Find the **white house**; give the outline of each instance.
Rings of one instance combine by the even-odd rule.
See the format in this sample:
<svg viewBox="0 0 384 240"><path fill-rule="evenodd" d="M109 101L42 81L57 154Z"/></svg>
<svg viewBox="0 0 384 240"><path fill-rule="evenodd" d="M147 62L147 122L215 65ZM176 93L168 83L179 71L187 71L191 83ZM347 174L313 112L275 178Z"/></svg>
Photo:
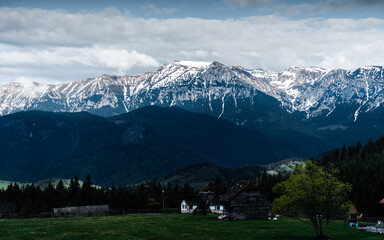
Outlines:
<svg viewBox="0 0 384 240"><path fill-rule="evenodd" d="M219 200L219 197L218 197L214 195L213 195L209 202L209 207L212 213L221 214L225 213L224 212L224 207L223 202L222 204Z"/></svg>
<svg viewBox="0 0 384 240"><path fill-rule="evenodd" d="M181 204L181 213L190 214L192 214L195 209L196 209L198 205L200 200L201 200L201 197L197 196L199 197L190 197L183 200Z"/></svg>
<svg viewBox="0 0 384 240"><path fill-rule="evenodd" d="M218 214L223 214L224 210L224 207L217 196L215 196L213 192L200 192L197 196L193 197L186 198L182 201L181 206L181 213L190 214L192 214L198 206L201 201L204 201L204 205L208 208L209 208L210 212Z"/></svg>

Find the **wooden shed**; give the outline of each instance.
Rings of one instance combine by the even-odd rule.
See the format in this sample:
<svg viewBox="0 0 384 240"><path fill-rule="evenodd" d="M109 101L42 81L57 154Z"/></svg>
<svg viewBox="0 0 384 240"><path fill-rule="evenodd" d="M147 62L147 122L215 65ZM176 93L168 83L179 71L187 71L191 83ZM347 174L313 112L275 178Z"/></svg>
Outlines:
<svg viewBox="0 0 384 240"><path fill-rule="evenodd" d="M359 221L361 217L358 212L355 206L353 205L352 205L348 213L348 223L349 227L358 227L359 225Z"/></svg>
<svg viewBox="0 0 384 240"><path fill-rule="evenodd" d="M267 218L271 208L271 201L265 194L257 185L254 181L241 181L236 184L224 195L219 199L224 203L225 213L231 219L248 219Z"/></svg>
<svg viewBox="0 0 384 240"><path fill-rule="evenodd" d="M56 217L65 217L86 216L103 216L108 215L109 211L109 206L107 205L95 205L91 206L83 206L75 207L55 208L53 210L53 216Z"/></svg>

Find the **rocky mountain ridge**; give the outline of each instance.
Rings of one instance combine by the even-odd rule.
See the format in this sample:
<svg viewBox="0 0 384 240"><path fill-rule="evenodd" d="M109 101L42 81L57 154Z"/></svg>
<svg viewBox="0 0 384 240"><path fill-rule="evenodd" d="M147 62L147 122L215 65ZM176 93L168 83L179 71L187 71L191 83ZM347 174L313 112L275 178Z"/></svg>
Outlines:
<svg viewBox="0 0 384 240"><path fill-rule="evenodd" d="M254 129L268 136L303 149L312 156L346 144L353 144L358 140L365 142L384 134L384 124L381 120L384 116L383 106L384 100L384 67L366 67L348 71L339 69L329 70L313 67L291 67L280 73L258 69L246 69L242 67L227 66L217 62L210 63L206 62L174 61L152 72L131 76L113 76L103 75L97 78L90 78L68 83L43 85L38 83L13 83L0 87L0 114L5 115L19 111L36 110L59 112L79 112L84 111L106 117L114 116L147 106L155 105L164 107L177 106L190 112L201 113L228 120L238 125Z"/></svg>
<svg viewBox="0 0 384 240"><path fill-rule="evenodd" d="M11 83L0 87L0 114L5 115L19 111L32 110L43 110L59 112L72 112L87 111L104 116L116 115L149 105L175 106L207 104L208 109L216 113L217 117L221 117L224 113L227 100L231 99L236 108L237 102L252 97L261 93L270 96L279 101L285 110L291 113L297 112L304 113L306 118L314 118L322 115L329 116L341 105L346 104L352 106L353 116L353 121L357 120L359 114L375 110L384 103L384 74L383 67L366 67L348 71L340 69L329 70L312 67L291 67L279 73L257 69L246 69L241 67L227 66L217 62L207 63L180 61L175 61L161 67L158 71L132 76L113 76L103 75L97 78L84 79L69 83L44 85L36 82L27 85L19 83ZM218 101L218 105L214 110L213 101Z"/></svg>

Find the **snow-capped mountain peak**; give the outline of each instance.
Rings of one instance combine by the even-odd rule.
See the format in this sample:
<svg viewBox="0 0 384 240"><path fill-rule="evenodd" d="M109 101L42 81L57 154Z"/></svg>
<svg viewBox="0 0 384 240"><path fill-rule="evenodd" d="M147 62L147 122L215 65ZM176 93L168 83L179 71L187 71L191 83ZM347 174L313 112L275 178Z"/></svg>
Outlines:
<svg viewBox="0 0 384 240"><path fill-rule="evenodd" d="M359 114L375 110L384 103L384 69L380 66L365 67L348 71L340 69L329 70L315 67L291 67L279 73L257 69L248 69L240 67L228 66L215 62L174 61L163 66L159 70L133 76L113 76L105 75L95 78L84 79L68 83L47 85L32 82L12 83L0 87L0 114L3 115L19 111L34 109L53 111L88 111L107 116L131 111L140 107L150 105L176 106L196 105L209 106L210 111L217 112L217 116L222 116L229 104L233 104L236 109L238 102L247 99L252 103L254 96L262 92L280 101L281 106L289 112L304 112L308 119L322 115L329 116L341 105L348 105L353 111L354 121L358 118Z"/></svg>

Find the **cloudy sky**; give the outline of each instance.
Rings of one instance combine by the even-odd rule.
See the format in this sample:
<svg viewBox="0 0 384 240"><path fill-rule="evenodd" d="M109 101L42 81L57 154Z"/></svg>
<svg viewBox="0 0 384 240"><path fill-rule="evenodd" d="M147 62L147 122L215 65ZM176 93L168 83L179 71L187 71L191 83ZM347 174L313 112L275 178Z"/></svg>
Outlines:
<svg viewBox="0 0 384 240"><path fill-rule="evenodd" d="M281 71L290 66L312 66L351 69L362 66L384 65L384 0L314 0L310 1L266 0L145 0L138 1L120 0L69 0L63 1L41 0L0 0L0 85L13 81L64 82L105 74L118 75L130 75L158 69L162 65L175 60L218 61L228 65L239 65L249 68L259 68L276 71Z"/></svg>

